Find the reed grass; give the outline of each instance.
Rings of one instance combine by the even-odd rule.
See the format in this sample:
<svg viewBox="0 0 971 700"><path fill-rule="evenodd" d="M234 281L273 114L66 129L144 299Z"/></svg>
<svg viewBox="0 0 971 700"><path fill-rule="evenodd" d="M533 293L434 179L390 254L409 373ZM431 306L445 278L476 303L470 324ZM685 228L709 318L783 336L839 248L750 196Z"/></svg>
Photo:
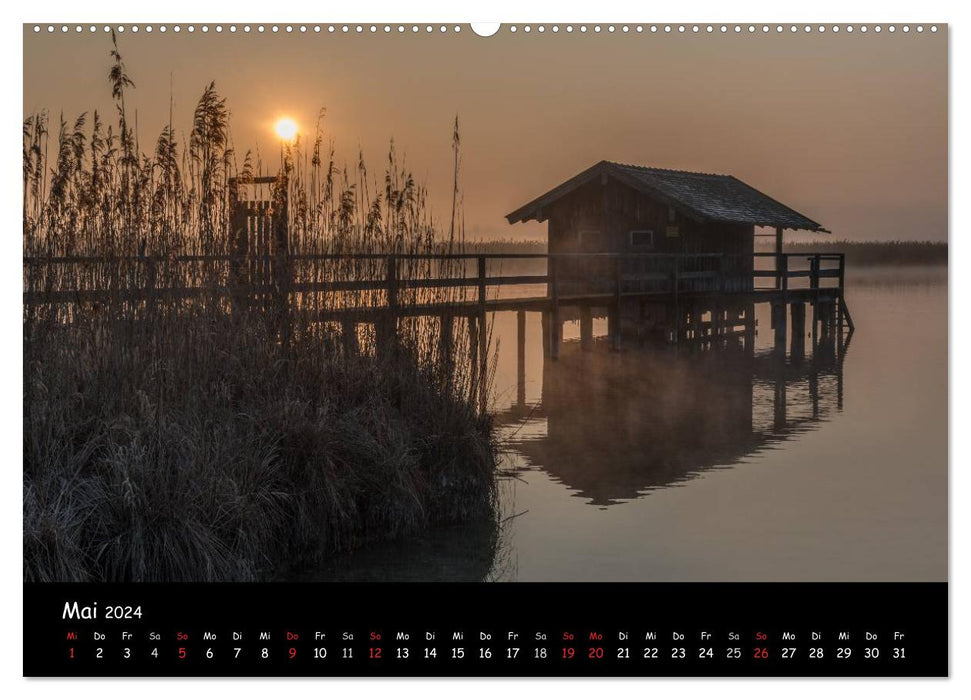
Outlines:
<svg viewBox="0 0 971 700"><path fill-rule="evenodd" d="M117 112L110 124L99 112L69 120L38 112L23 120L24 292L96 289L112 292L99 302L24 305L24 579L34 581L229 581L277 578L281 572L439 524L496 520L496 454L492 426L475 404L476 367L470 359L468 334L456 331L454 352L442 356L436 318L400 322L393 352L377 347L371 328L359 326L359 349L349 349L335 326L318 320L314 312L342 305L381 304L380 293L306 293L288 299L284 334L279 308L257 303L234 305L225 292L232 286L231 179L254 192L253 178L268 170L257 155L232 150L229 108L210 83L196 106L187 143L179 143L171 118L149 151L141 148L124 100L134 85L115 43L108 79ZM429 216L426 191L391 150L380 178L371 176L361 155L353 168L339 167L333 143L325 143L322 113L312 137L286 146L271 197L287 197L291 253L418 253L462 250L461 207L455 206L446 234ZM294 262L294 275L307 280L353 279L380 273L380 260L337 262L315 258ZM467 289L414 290L417 301L458 302ZM407 266L404 275L427 274L451 263L429 258ZM201 288L211 293L148 297L130 293L155 287L175 292ZM454 140L457 202L460 145L457 121ZM222 257L198 261L192 255ZM68 264L63 258L91 258Z"/></svg>

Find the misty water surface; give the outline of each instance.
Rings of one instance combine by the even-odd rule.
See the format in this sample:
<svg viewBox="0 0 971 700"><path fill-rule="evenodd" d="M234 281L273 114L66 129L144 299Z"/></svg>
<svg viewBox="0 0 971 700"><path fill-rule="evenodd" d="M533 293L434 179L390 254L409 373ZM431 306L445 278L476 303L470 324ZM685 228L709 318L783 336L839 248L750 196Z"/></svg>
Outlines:
<svg viewBox="0 0 971 700"><path fill-rule="evenodd" d="M557 363L543 362L539 315L527 315L525 407L516 400L516 314L498 314L493 321L498 365L493 382L493 412L504 444L502 498L504 524L499 534L466 528L434 531L427 536L359 552L310 575L315 579L575 581L945 581L947 574L947 271L942 269L860 272L849 277L847 298L857 329L845 355L779 363L771 357L768 308L759 308L760 333L754 358L742 352L677 353L628 347L616 354L601 346L587 353L568 340ZM578 337L578 326L566 324L566 339ZM595 321L595 334L605 334L605 321Z"/></svg>

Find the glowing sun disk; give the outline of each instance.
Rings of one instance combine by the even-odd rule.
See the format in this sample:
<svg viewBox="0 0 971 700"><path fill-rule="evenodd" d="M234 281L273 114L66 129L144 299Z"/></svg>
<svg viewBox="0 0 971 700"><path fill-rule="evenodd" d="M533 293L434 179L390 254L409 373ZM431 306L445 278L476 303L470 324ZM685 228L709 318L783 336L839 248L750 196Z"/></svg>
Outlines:
<svg viewBox="0 0 971 700"><path fill-rule="evenodd" d="M275 125L275 132L280 139L287 141L292 141L296 136L298 132L298 128L296 122L289 118L285 117L278 120Z"/></svg>

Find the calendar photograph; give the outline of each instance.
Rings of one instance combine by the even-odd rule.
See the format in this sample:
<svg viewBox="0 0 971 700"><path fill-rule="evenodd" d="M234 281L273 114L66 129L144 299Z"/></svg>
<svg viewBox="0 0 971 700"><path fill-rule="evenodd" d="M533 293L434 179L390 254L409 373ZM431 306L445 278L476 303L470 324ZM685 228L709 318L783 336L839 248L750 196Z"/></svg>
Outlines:
<svg viewBox="0 0 971 700"><path fill-rule="evenodd" d="M654 675L790 675L948 675L927 649L947 644L948 516L948 25L944 24L27 24L23 25L23 586L46 605L63 660L31 675L135 674L306 675ZM630 613L638 599L704 599L711 590L711 610L790 610L794 622L733 618L707 628L634 618L603 620L582 606L568 624L550 618L555 602L597 596L605 615ZM179 622L164 611L191 589L202 617L230 598L263 601L264 627ZM465 626L418 617L417 610L472 591L482 603ZM823 622L840 606L860 620L845 639ZM290 614L309 600L344 601L320 620ZM915 602L900 621L874 622L900 595ZM104 665L74 660L97 649ZM807 608L791 612L788 590ZM524 610L513 625L501 611Z"/></svg>

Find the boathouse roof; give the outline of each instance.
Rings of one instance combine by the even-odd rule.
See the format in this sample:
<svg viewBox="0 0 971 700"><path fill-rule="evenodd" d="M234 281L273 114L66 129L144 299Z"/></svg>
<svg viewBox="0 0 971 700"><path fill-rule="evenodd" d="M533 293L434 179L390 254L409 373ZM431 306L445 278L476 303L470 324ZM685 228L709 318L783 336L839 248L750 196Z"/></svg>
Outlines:
<svg viewBox="0 0 971 700"><path fill-rule="evenodd" d="M689 217L701 222L727 222L788 229L829 232L818 223L777 201L733 176L631 165L605 161L601 161L506 216L510 224L534 220L540 222L547 220L550 205L582 186L599 178L604 182L612 178L634 189L665 202Z"/></svg>

